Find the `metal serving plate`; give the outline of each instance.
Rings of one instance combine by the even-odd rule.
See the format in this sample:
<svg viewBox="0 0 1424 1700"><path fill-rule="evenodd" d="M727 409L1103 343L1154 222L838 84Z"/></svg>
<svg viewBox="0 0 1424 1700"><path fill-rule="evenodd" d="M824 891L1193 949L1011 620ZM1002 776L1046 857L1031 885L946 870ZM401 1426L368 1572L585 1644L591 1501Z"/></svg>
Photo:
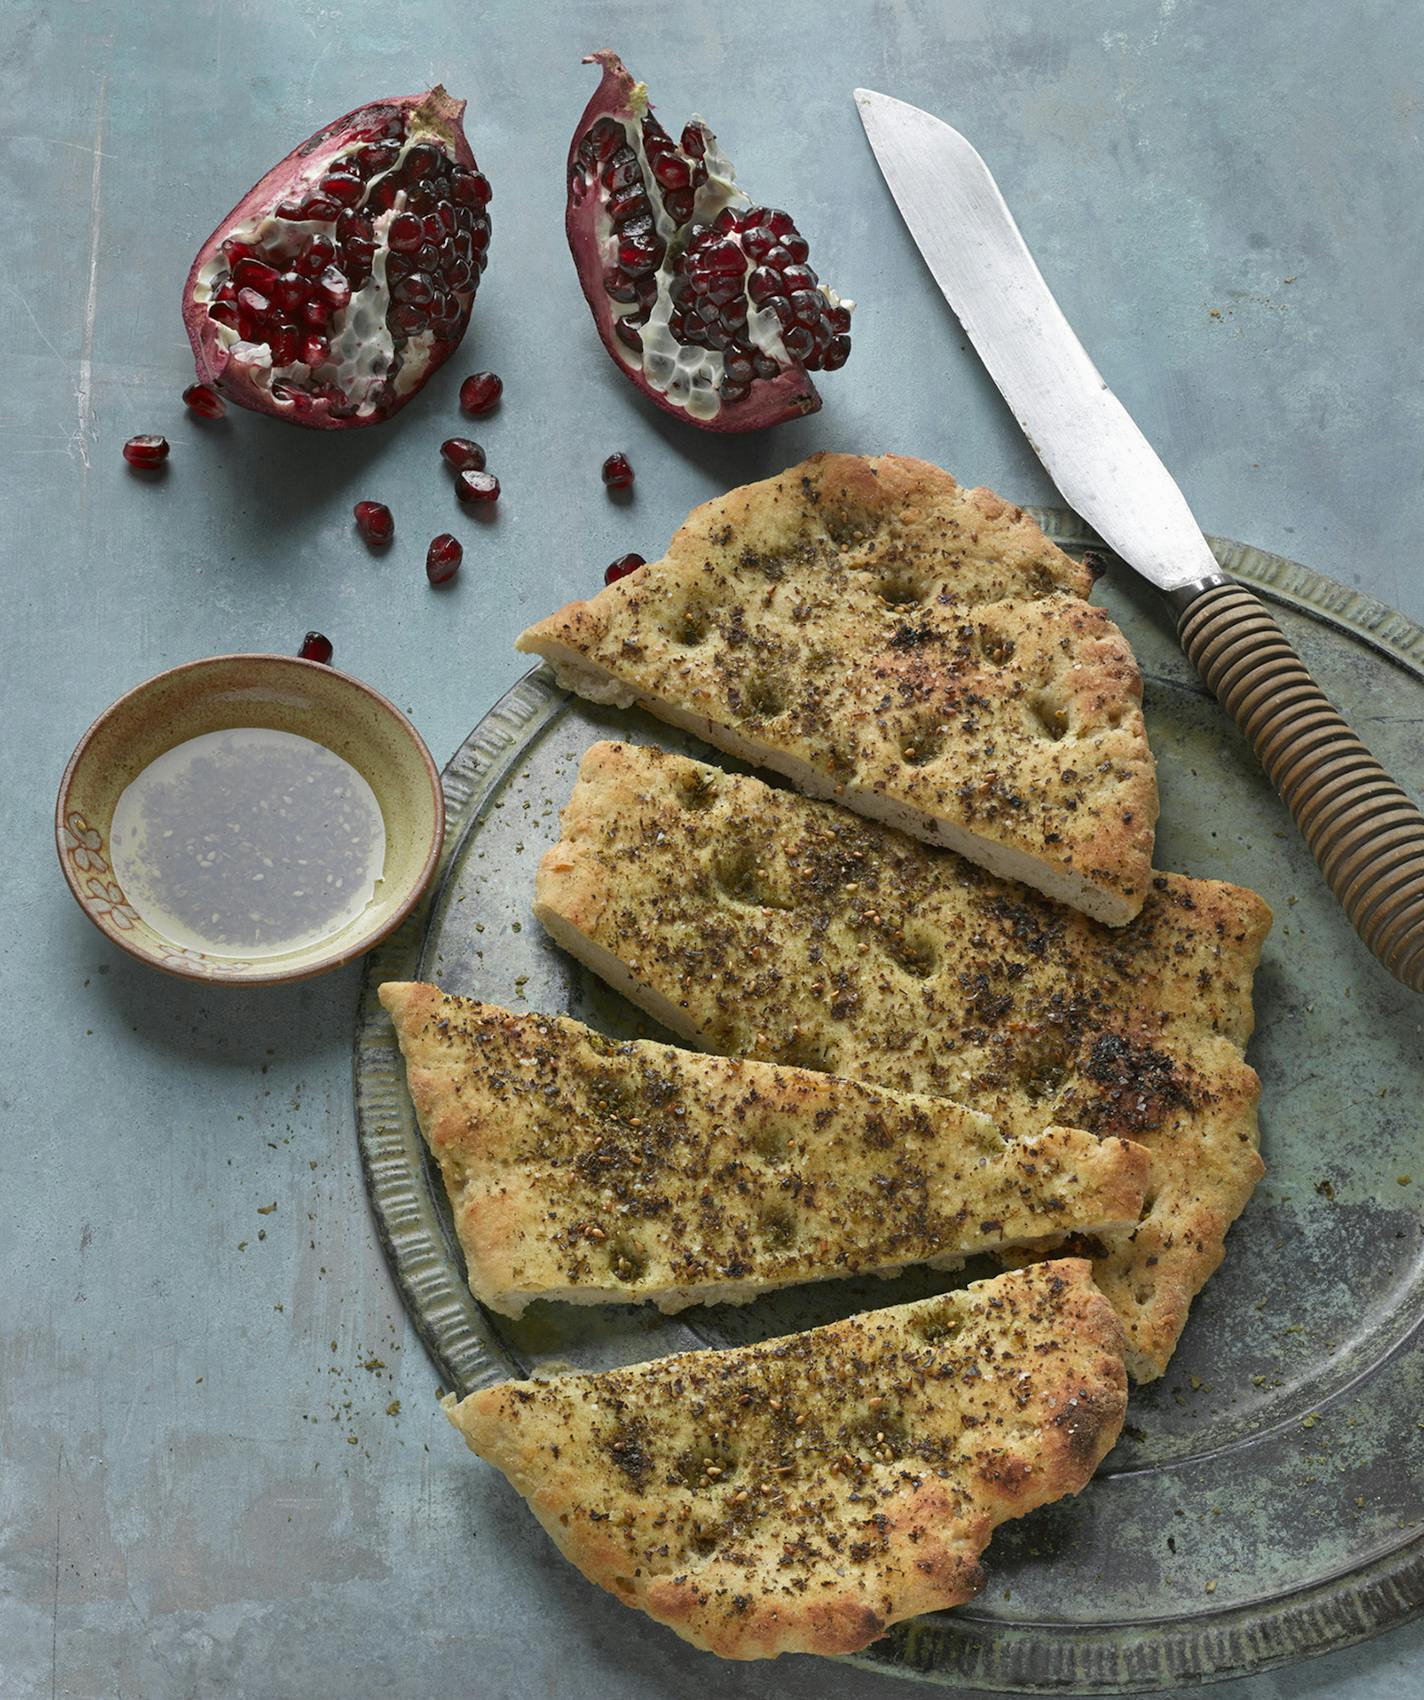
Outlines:
<svg viewBox="0 0 1424 1700"><path fill-rule="evenodd" d="M1226 1262L1198 1300L1167 1376L1133 1394L1125 1433L1088 1492L1002 1528L987 1553L990 1583L973 1604L898 1626L860 1660L945 1684L1026 1692L1136 1692L1234 1676L1359 1640L1424 1610L1424 1354L1415 1349L1424 1313L1424 1005L1393 982L1360 945L1238 733L1191 672L1152 593L1112 569L1098 594L1133 642L1147 683L1147 720L1163 794L1157 865L1246 884L1263 893L1277 917L1256 984L1257 1030L1249 1055L1263 1079L1262 1146L1269 1173L1230 1236ZM462 1393L544 1363L604 1368L686 1348L764 1338L960 1283L987 1271L833 1283L666 1319L652 1310L535 1305L518 1324L485 1314L469 1293L441 1187L415 1125L394 1040L374 992L383 979L421 979L516 1008L569 1013L614 1036L667 1036L552 945L530 915L534 873L588 744L607 735L706 753L648 716L603 710L569 697L538 669L490 709L444 770L448 833L442 877L422 909L369 959L358 1018L354 1074L358 1125L373 1213L406 1304L448 1387ZM1387 766L1417 790L1424 768L1424 629L1297 564L1232 543L1213 542L1218 560L1269 600L1320 682ZM1075 516L1056 509L1036 516L1067 550L1098 546Z"/></svg>

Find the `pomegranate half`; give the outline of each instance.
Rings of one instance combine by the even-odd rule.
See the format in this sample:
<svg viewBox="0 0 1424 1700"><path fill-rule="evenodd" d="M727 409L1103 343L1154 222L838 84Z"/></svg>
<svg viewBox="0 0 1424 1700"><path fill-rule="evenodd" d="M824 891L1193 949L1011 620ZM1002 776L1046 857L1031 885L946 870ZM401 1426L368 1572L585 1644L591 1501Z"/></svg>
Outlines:
<svg viewBox="0 0 1424 1700"><path fill-rule="evenodd" d="M808 265L808 245L788 213L754 203L734 182L733 168L702 119L693 117L676 143L652 113L645 86L635 82L617 55L605 49L584 61L602 66L602 80L581 118L569 152L566 230L581 283L603 342L630 380L664 410L703 428L720 431L748 431L816 411L821 401L808 372L837 369L849 356L852 301L841 299Z"/></svg>
<svg viewBox="0 0 1424 1700"><path fill-rule="evenodd" d="M478 169L460 122L465 104L436 87L425 94L374 102L326 125L270 170L219 225L199 251L185 283L183 313L200 379L242 406L313 428L338 429L374 424L400 410L457 347L466 329L488 251L490 185Z"/></svg>

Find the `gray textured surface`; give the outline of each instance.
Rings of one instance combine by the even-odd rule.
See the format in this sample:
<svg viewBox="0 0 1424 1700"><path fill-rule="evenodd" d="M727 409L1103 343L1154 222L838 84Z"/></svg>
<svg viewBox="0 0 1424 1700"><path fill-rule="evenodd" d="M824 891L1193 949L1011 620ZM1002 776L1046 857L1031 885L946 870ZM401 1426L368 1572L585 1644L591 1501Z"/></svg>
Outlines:
<svg viewBox="0 0 1424 1700"><path fill-rule="evenodd" d="M532 614L589 586L613 553L657 550L694 500L823 446L919 452L1027 501L1053 494L959 338L887 204L847 94L861 82L941 110L984 151L1083 342L1169 463L1207 529L1288 553L1421 617L1419 120L1424 13L1381 3L1241 8L1225 0L733 5L703 13L606 4L463 7L227 3L140 7L12 0L3 78L6 197L0 288L9 400L0 449L7 554L0 859L9 899L0 953L12 1005L0 1060L6 1164L0 1201L0 1698L383 1694L892 1696L901 1684L802 1660L751 1671L721 1667L592 1591L561 1562L506 1490L456 1448L430 1398L434 1378L394 1299L366 1215L352 1135L348 1064L355 973L285 990L219 996L161 980L107 948L66 896L49 845L53 786L79 731L122 689L164 665L228 648L291 648L309 624L329 631L341 663L398 699L442 758L521 668L508 642ZM496 184L494 255L465 351L392 428L313 441L247 416L206 428L179 416L187 368L176 295L190 252L240 191L299 137L361 98L422 87L437 76L471 99L474 149ZM597 348L562 246L561 157L592 79L577 54L604 43L622 48L672 120L702 106L756 193L799 213L821 271L863 303L855 354L816 418L751 442L713 442L643 412ZM506 494L492 527L457 517L436 458L460 374L483 364L505 375L505 406L479 430ZM1414 1696L1424 1680L1424 1630L1243 1685L1243 1696ZM428 592L420 566L427 537L449 525L466 537L463 580L449 597ZM168 477L145 487L126 476L117 449L131 432L158 429L175 443ZM364 496L392 503L399 539L379 560L352 538L349 505ZM627 448L640 474L631 508L605 501L596 466L612 447Z"/></svg>

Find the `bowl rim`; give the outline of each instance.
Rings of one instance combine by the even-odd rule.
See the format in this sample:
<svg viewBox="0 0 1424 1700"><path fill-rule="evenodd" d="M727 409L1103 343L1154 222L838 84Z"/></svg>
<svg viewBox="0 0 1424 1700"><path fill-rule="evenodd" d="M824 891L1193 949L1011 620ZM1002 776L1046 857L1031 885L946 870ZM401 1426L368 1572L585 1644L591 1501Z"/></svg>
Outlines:
<svg viewBox="0 0 1424 1700"><path fill-rule="evenodd" d="M162 973L194 984L255 987L298 982L331 972L366 954L401 925L427 892L441 853L445 832L445 804L440 775L427 745L410 718L382 693L354 675L321 662L275 652L228 652L196 659L159 671L121 694L92 721L79 740L64 769L57 792L54 837L56 851L67 886L83 914L105 939L133 958ZM216 967L209 971L188 968L175 959L161 960L147 950L106 927L93 912L65 853L64 837L73 778L98 731L128 704L161 683L186 673L225 663L275 663L291 668L316 670L365 696L398 725L419 757L429 785L433 809L433 828L423 862L409 892L374 932L356 935L333 952L275 972L235 974Z"/></svg>

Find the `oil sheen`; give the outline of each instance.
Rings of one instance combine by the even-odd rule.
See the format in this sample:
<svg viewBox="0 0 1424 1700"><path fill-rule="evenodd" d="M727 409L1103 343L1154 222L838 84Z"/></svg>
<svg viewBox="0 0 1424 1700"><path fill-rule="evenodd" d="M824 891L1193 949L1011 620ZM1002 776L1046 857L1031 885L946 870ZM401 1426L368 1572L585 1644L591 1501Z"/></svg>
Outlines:
<svg viewBox="0 0 1424 1700"><path fill-rule="evenodd" d="M128 900L148 924L164 938L212 956L251 959L286 955L340 933L364 912L378 889L385 859L385 831L380 806L369 784L355 768L319 742L288 732L264 728L235 728L200 735L157 757L121 794L114 813L110 840L114 870Z"/></svg>

